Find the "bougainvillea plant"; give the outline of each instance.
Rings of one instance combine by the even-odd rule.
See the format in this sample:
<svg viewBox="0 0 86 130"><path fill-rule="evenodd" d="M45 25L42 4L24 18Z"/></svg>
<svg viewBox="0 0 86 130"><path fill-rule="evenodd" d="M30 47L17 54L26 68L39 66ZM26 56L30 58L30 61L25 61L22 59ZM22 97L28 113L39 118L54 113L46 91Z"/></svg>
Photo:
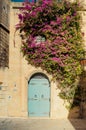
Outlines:
<svg viewBox="0 0 86 130"><path fill-rule="evenodd" d="M79 12L80 8L81 8L79 4L76 2L69 2L65 0L61 2L58 2L54 0L43 0L38 3L34 3L34 2L31 3L27 2L23 3L23 7L20 10L20 14L18 14L19 19L19 23L16 25L16 29L20 31L20 35L21 35L23 39L22 42L21 50L23 54L28 62L30 64L36 67L40 67L44 70L45 70L50 74L52 75L55 80L59 81L60 85L61 92L60 95L62 98L66 99L71 102L74 96L76 88L76 84L77 78L81 73L82 69L80 64L80 60L83 56L84 49L83 48L83 34L81 30L81 16Z"/></svg>

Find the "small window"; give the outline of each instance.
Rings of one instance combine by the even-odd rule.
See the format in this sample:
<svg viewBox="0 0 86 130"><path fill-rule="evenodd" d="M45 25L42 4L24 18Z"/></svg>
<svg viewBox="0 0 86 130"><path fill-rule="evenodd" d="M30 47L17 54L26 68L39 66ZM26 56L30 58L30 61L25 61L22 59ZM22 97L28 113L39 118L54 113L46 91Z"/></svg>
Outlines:
<svg viewBox="0 0 86 130"><path fill-rule="evenodd" d="M35 40L36 45L43 43L46 41L45 37L41 36L37 36L36 35Z"/></svg>
<svg viewBox="0 0 86 130"><path fill-rule="evenodd" d="M26 0L10 0L13 2L25 2ZM27 0L29 2L33 2L33 0ZM35 3L37 0L34 0Z"/></svg>
<svg viewBox="0 0 86 130"><path fill-rule="evenodd" d="M10 0L13 2L26 2L24 1L33 2L37 2L39 0ZM62 2L62 0L57 0L57 2Z"/></svg>
<svg viewBox="0 0 86 130"><path fill-rule="evenodd" d="M10 0L13 2L26 2L24 1L33 2L37 2L37 0ZM62 0L57 0L57 2L62 2Z"/></svg>

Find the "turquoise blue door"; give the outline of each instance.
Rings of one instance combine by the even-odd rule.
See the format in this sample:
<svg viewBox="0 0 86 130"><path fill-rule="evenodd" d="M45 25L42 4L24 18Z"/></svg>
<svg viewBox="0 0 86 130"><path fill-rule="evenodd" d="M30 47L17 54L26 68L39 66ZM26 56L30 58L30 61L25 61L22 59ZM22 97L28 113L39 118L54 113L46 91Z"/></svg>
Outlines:
<svg viewBox="0 0 86 130"><path fill-rule="evenodd" d="M29 83L28 90L28 110L29 116L34 117L38 117L43 116L41 117L48 116L49 116L50 112L50 88L48 79L44 78L45 79L40 79L32 78Z"/></svg>

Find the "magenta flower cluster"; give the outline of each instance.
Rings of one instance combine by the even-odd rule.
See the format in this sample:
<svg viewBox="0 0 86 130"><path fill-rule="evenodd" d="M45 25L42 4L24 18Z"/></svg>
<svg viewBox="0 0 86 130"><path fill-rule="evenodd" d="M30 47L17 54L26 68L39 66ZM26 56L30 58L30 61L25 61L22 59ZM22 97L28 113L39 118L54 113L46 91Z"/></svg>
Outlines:
<svg viewBox="0 0 86 130"><path fill-rule="evenodd" d="M77 77L81 72L81 66L79 61L83 56L83 51L84 53L83 46L83 36L81 31L81 27L80 23L81 17L78 11L80 7L76 1L72 3L65 0L62 3L56 2L52 0L43 0L36 4L37 3L23 3L23 7L21 8L20 12L22 13L18 14L19 22L16 26L16 29L20 30L20 33L23 38L22 41L22 46L21 50L22 52L29 64L33 65L36 67L40 67L45 70L50 74L53 75L54 79L58 80L60 84L62 92L65 96L65 97L69 98L69 95L74 94L74 90L73 87L75 87L75 82ZM70 91L65 90L68 86L70 89Z"/></svg>

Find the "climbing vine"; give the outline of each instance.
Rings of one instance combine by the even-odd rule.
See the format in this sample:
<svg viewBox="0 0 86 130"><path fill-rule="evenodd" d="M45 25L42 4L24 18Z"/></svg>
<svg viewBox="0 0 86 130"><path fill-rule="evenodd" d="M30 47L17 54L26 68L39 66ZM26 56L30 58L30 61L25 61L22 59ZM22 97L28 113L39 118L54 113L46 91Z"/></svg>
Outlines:
<svg viewBox="0 0 86 130"><path fill-rule="evenodd" d="M23 3L23 7L20 10L20 14L18 14L19 22L16 26L16 29L20 31L20 34L22 38L22 43L21 50L23 54L28 62L30 64L36 67L40 67L44 70L45 70L50 74L53 76L53 80L55 80L59 81L61 91L60 94L61 97L68 100L71 104L71 102L74 96L77 84L77 79L80 74L81 74L82 70L80 63L80 59L83 58L83 51L84 53L83 44L83 34L81 30L81 16L79 12L80 8L82 8L78 2L70 2L65 0L62 2L57 2L54 0L44 0L37 3L38 4L32 2L32 3L27 2Z"/></svg>

